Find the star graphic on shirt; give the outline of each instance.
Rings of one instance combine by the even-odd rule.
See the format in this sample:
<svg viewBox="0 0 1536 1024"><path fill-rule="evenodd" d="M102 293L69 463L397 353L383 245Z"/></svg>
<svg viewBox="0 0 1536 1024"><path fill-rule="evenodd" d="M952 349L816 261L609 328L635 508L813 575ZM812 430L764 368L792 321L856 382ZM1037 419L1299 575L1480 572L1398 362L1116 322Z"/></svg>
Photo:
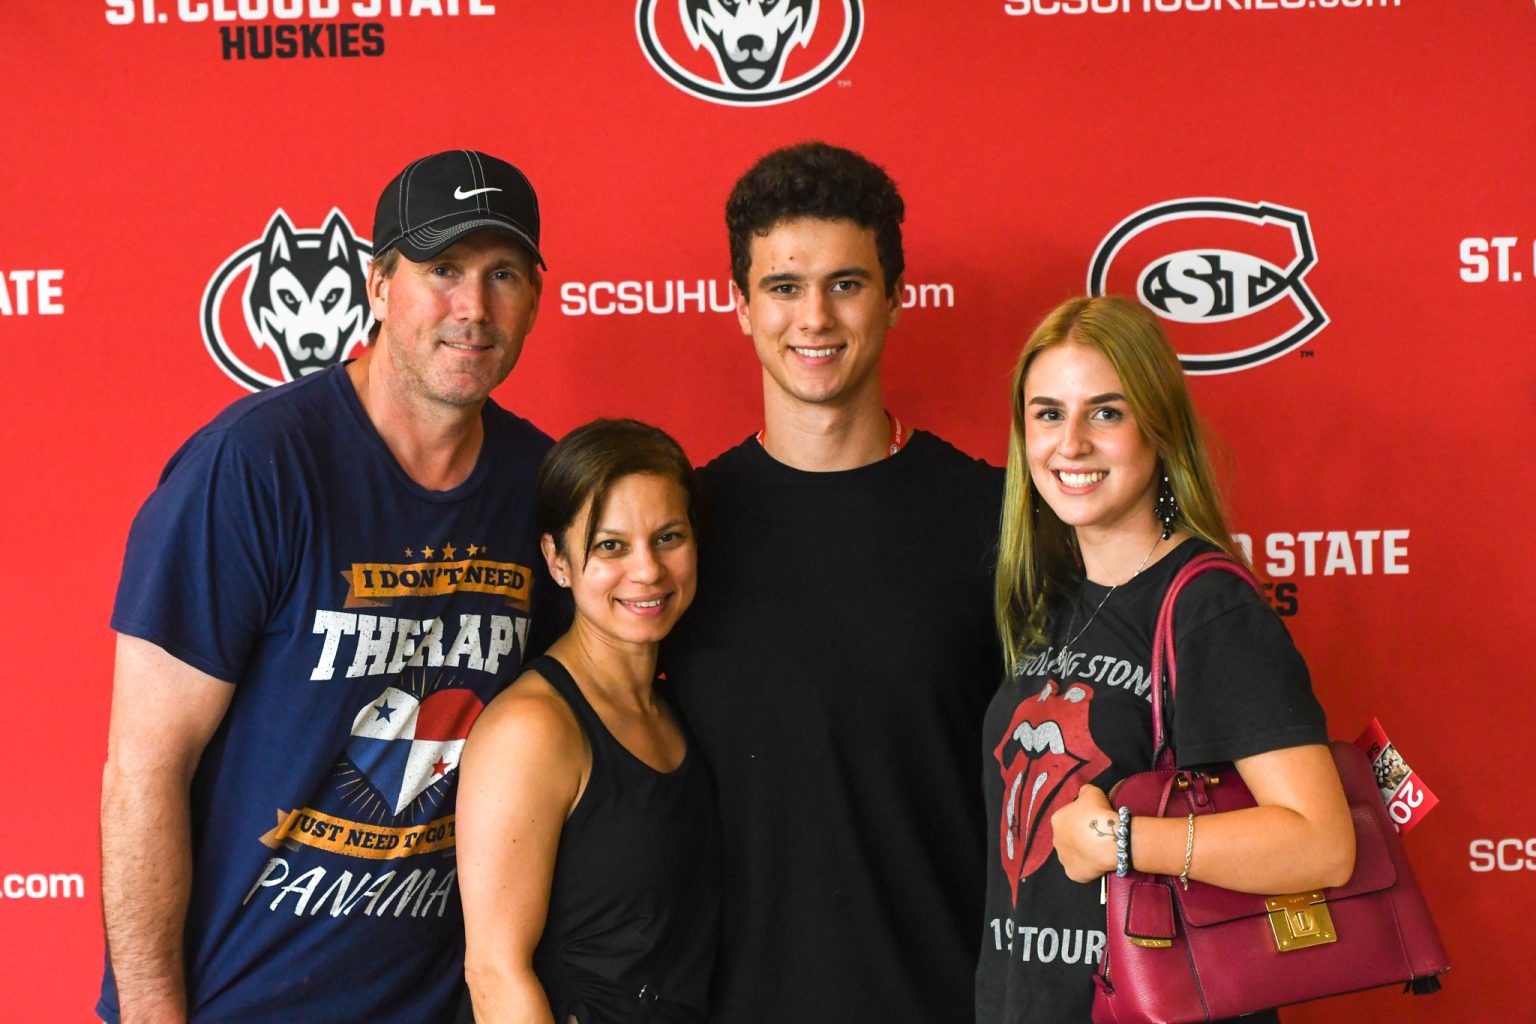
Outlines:
<svg viewBox="0 0 1536 1024"><path fill-rule="evenodd" d="M429 546L421 548L423 557L429 559L433 557L435 553L435 550Z"/></svg>
<svg viewBox="0 0 1536 1024"><path fill-rule="evenodd" d="M467 556L472 557L482 549L472 543L467 550Z"/></svg>
<svg viewBox="0 0 1536 1024"><path fill-rule="evenodd" d="M378 705L373 706L377 716L376 720L392 721L391 716L398 708L390 705L386 699Z"/></svg>
<svg viewBox="0 0 1536 1024"><path fill-rule="evenodd" d="M454 557L456 549L450 542L443 545L442 552L442 556L444 560L452 559Z"/></svg>
<svg viewBox="0 0 1536 1024"><path fill-rule="evenodd" d="M434 776L445 776L450 766L447 762L439 758L433 765L433 772Z"/></svg>
<svg viewBox="0 0 1536 1024"><path fill-rule="evenodd" d="M406 548L404 551L404 556L409 559L414 557L414 552L412 548Z"/></svg>

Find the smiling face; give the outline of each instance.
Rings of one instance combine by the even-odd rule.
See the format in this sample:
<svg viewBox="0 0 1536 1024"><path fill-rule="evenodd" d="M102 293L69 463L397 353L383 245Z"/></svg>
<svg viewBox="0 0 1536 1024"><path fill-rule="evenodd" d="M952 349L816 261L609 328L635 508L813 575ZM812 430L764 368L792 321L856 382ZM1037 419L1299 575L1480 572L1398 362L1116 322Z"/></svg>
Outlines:
<svg viewBox="0 0 1536 1024"><path fill-rule="evenodd" d="M1025 377L1025 452L1034 488L1063 523L1077 530L1080 539L1128 529L1142 535L1160 529L1153 514L1158 456L1130 413L1120 380L1108 358L1095 349L1068 342L1045 349L1034 358Z"/></svg>
<svg viewBox="0 0 1536 1024"><path fill-rule="evenodd" d="M683 486L670 477L640 472L620 478L609 488L603 508L598 511L591 552L582 553L592 504L570 524L558 549L549 533L543 536L544 553L554 578L568 582L576 606L577 628L614 647L631 647L657 643L667 635L694 598L696 575L696 548L688 514L688 496Z"/></svg>
<svg viewBox="0 0 1536 1024"><path fill-rule="evenodd" d="M542 281L536 275L530 254L501 233L480 232L452 245L430 262L416 263L401 257L392 275L385 277L375 265L368 275L368 297L375 317L382 325L377 343L396 389L410 400L459 407L479 404L510 374L536 318Z"/></svg>
<svg viewBox="0 0 1536 1024"><path fill-rule="evenodd" d="M780 222L765 236L753 236L747 293L737 295L737 314L743 332L751 336L765 375L765 399L771 402L852 407L873 395L877 405L880 387L879 366L887 331L900 319L899 287L888 293L876 248L874 231L844 219L828 220L806 217Z"/></svg>

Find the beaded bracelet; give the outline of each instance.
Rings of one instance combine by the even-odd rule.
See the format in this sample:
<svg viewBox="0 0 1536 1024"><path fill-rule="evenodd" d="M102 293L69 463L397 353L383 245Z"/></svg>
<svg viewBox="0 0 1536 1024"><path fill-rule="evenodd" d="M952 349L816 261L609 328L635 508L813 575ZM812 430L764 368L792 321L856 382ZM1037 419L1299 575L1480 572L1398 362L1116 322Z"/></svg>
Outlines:
<svg viewBox="0 0 1536 1024"><path fill-rule="evenodd" d="M1130 860L1129 853L1131 812L1127 806L1123 806L1118 809L1118 823L1115 829L1116 855L1116 877L1125 877L1130 869Z"/></svg>

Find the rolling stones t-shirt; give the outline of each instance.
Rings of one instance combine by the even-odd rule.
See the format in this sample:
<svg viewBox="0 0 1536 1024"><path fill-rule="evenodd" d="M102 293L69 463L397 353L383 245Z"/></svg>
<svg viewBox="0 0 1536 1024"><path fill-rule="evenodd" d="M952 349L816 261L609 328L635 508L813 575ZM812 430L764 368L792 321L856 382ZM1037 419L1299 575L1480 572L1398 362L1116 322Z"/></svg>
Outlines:
<svg viewBox="0 0 1536 1024"><path fill-rule="evenodd" d="M1067 878L1054 851L1051 816L1089 782L1106 790L1129 774L1151 769L1152 747L1150 660L1155 618L1169 583L1182 564L1214 547L1192 538L1114 592L1088 581L1052 622L1051 645L1022 660L1017 675L1002 682L988 709L984 729L982 771L989 828L986 907L977 975L978 1024L1089 1021L1093 984L1105 943L1105 915L1098 882L1076 883ZM1280 620L1244 581L1217 571L1197 577L1180 593L1174 623L1180 683L1170 727L1180 766L1229 761L1278 749L1327 741L1324 715L1312 693L1307 669ZM1088 626L1066 652L1061 647L1085 622Z"/></svg>

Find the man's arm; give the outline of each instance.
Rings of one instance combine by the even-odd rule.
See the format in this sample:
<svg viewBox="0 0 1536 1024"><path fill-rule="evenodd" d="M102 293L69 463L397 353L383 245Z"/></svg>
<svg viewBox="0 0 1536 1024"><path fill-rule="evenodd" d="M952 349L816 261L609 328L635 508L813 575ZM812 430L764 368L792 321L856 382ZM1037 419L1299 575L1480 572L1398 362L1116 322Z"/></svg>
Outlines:
<svg viewBox="0 0 1536 1024"><path fill-rule="evenodd" d="M183 970L183 930L191 880L189 789L201 753L229 707L235 687L196 669L147 641L120 634L117 641L107 759L104 771L101 815L103 908L107 945L123 1024L185 1021L187 1012Z"/></svg>

